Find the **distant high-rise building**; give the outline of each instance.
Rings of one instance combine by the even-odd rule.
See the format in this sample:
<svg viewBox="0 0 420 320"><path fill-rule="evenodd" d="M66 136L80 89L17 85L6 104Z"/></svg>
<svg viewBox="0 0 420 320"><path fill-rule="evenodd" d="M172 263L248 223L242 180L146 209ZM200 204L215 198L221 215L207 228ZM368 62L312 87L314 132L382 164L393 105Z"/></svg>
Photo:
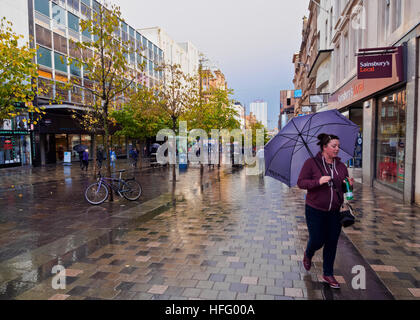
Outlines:
<svg viewBox="0 0 420 320"><path fill-rule="evenodd" d="M241 125L241 129L244 129L245 127L245 109L240 102L235 102L232 107L236 110L238 114L235 117L235 119L239 121Z"/></svg>
<svg viewBox="0 0 420 320"><path fill-rule="evenodd" d="M254 114L257 120L258 121L262 123L267 129L268 126L268 122L267 113L268 107L267 102L266 102L262 100L256 100L250 104L250 112Z"/></svg>

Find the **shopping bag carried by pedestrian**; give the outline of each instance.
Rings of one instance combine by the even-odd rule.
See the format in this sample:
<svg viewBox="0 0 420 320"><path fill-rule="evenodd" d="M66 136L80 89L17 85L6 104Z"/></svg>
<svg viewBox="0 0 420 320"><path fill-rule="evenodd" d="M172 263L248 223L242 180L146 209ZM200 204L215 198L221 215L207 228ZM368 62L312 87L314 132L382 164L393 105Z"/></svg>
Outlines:
<svg viewBox="0 0 420 320"><path fill-rule="evenodd" d="M340 219L341 225L345 228L347 228L355 224L356 220L356 216L355 218L356 213L353 208L347 200L346 199L340 209Z"/></svg>

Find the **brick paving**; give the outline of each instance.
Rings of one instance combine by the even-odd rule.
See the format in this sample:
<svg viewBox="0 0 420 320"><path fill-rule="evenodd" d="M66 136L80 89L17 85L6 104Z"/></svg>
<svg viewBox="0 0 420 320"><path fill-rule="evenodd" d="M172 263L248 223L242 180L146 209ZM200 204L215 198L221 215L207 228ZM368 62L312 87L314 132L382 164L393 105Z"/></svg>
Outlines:
<svg viewBox="0 0 420 320"><path fill-rule="evenodd" d="M342 284L342 290L334 291L320 282L322 270L322 252L318 252L314 259L314 267L309 273L304 270L301 261L307 238L307 231L304 216L304 194L301 190L290 189L271 179L264 180L254 176L246 176L244 171L210 171L201 182L194 169L181 176L176 193L182 195L184 200L157 216L139 223L87 257L68 266L66 290L52 290L50 277L15 298L20 299L210 299L215 300L252 299L389 299L391 295L378 279L377 274L396 298L411 299L418 297L418 269L405 269L397 263L385 265L385 258L390 249L379 246L378 232L371 225L372 221L361 216L361 221L353 228L348 229L340 241L336 265L337 280ZM391 220L391 230L395 231L393 221L403 222L396 214L387 211L387 201L395 203L393 199L376 195L374 191L360 187L356 192L356 198L363 199L355 205L363 215L372 206L376 222L385 211ZM368 291L354 290L351 286L352 277L351 268L356 261L368 268ZM381 239L390 246L390 240L397 242L402 233L394 234L395 238L384 231ZM411 245L409 254L413 254L418 235L414 234L415 238L404 239ZM357 246L363 257L355 250L348 238ZM389 276L391 271L393 277L389 283L383 273ZM372 245L376 251L368 250ZM373 232L368 234L365 229Z"/></svg>
<svg viewBox="0 0 420 320"><path fill-rule="evenodd" d="M88 224L88 231L102 228L119 229L117 222L103 221L104 214L110 215L104 221L122 216L135 220L113 238L87 256L67 264L67 286L65 290L52 290L50 277L33 285L12 298L61 300L86 299L209 299L213 300L334 299L389 299L393 296L398 299L419 299L419 242L418 223L415 218L419 211L417 207L403 205L394 199L369 188L357 184L355 206L360 214L358 223L353 227L345 230L340 240L335 269L337 279L342 285L341 290L333 290L321 283L322 265L322 250L315 256L312 272L304 271L301 261L308 235L304 215L304 192L284 186L270 178L264 179L254 176L246 176L245 170L208 170L200 180L199 170L190 170L180 175L176 190L179 200L175 206L141 221L136 219L142 204L155 201L159 195L170 190L169 173L165 168L136 173L145 187L147 196L138 205L122 201L91 208L74 194L74 190L86 184L87 177L81 176L77 169L70 173L72 180L71 188L67 183L64 168L56 168L57 173L35 188L21 182L26 178L9 176L0 195L0 204L6 205L0 216L1 242L16 252L0 250L0 263L9 267L13 257L18 258L22 249L29 253L48 246L59 255L60 250L51 245L52 241L74 234L76 229ZM367 290L354 290L351 285L352 279L351 268L357 264L365 266L367 273ZM25 238L26 229L35 227L36 235ZM21 190L6 188L9 183L22 184ZM64 223L67 233L57 233L55 229ZM59 192L48 195L49 189L62 190L68 187L68 192ZM17 272L12 269L0 268L1 272ZM71 194L66 206L59 204ZM53 216L60 214L60 220Z"/></svg>

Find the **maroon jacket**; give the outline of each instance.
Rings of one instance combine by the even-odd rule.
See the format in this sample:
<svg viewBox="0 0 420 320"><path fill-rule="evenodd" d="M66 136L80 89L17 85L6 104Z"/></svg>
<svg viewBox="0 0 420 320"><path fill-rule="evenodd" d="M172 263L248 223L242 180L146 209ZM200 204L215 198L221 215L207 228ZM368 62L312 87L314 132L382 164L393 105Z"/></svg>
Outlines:
<svg viewBox="0 0 420 320"><path fill-rule="evenodd" d="M306 200L306 204L316 209L323 211L335 211L339 209L343 202L344 197L343 184L345 178L349 177L347 167L342 163L340 158L335 158L332 168L328 165L320 151L315 158L311 158L306 161L301 171L298 181L298 185L300 189L308 190ZM339 192L340 198L330 182L330 184L319 185L319 181L322 176L329 176L333 177L333 181ZM317 161L319 166L314 162Z"/></svg>

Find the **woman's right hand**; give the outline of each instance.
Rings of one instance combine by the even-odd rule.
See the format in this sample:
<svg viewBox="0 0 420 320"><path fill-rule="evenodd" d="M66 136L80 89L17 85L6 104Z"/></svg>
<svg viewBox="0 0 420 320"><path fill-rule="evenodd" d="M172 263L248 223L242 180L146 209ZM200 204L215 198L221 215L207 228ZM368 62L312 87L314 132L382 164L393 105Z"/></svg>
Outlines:
<svg viewBox="0 0 420 320"><path fill-rule="evenodd" d="M331 176L323 176L319 181L320 185L322 185L328 183L332 180Z"/></svg>

